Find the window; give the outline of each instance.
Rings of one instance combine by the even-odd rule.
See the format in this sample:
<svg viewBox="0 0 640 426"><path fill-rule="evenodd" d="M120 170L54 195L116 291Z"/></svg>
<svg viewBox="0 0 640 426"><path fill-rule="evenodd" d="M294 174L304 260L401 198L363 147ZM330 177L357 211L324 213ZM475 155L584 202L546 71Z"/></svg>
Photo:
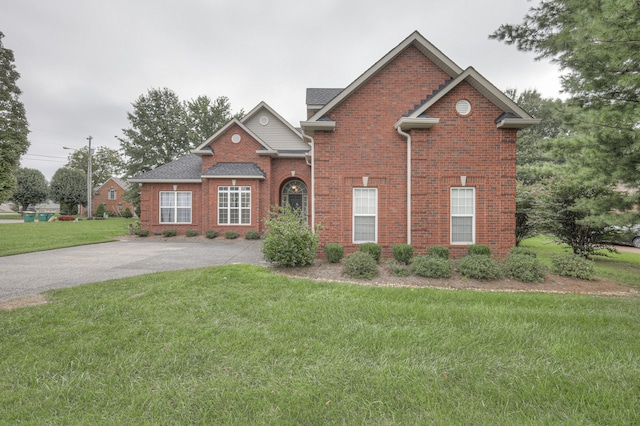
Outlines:
<svg viewBox="0 0 640 426"><path fill-rule="evenodd" d="M108 192L108 200L116 200L116 192L114 188L110 188Z"/></svg>
<svg viewBox="0 0 640 426"><path fill-rule="evenodd" d="M251 187L247 186L222 186L218 188L218 224L222 225L231 224L251 224Z"/></svg>
<svg viewBox="0 0 640 426"><path fill-rule="evenodd" d="M183 191L160 191L160 223L191 223L192 209L192 196L191 192Z"/></svg>
<svg viewBox="0 0 640 426"><path fill-rule="evenodd" d="M475 239L475 188L468 188L451 188L451 244L473 244Z"/></svg>
<svg viewBox="0 0 640 426"><path fill-rule="evenodd" d="M283 206L290 205L294 210L299 209L305 217L307 214L308 206L307 187L301 180L293 180L286 183L282 190L281 205Z"/></svg>
<svg viewBox="0 0 640 426"><path fill-rule="evenodd" d="M353 188L353 243L377 242L377 188Z"/></svg>

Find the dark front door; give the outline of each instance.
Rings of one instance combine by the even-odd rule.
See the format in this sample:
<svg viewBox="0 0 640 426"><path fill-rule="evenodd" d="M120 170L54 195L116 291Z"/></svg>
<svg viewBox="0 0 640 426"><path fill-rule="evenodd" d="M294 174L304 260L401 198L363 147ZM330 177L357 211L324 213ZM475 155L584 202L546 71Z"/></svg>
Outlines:
<svg viewBox="0 0 640 426"><path fill-rule="evenodd" d="M302 205L302 199L303 195L301 194L292 194L290 193L288 197L288 201L293 210L294 210L298 209L302 211L303 206Z"/></svg>

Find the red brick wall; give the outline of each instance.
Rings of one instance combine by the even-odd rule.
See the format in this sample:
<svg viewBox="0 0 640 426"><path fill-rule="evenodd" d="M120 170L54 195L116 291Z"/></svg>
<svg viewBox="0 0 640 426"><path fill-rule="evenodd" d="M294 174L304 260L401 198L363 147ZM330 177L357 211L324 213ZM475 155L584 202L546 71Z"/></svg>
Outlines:
<svg viewBox="0 0 640 426"><path fill-rule="evenodd" d="M328 114L337 124L334 132L315 132L316 222L322 224L321 243L337 242L345 246L347 252L358 250L352 242L352 192L354 187L362 187L362 176L369 176L368 186L378 188L378 243L382 245L385 256L391 256L391 246L407 241L406 217L407 193L406 139L398 134L394 127L398 119L450 78L415 48L411 46ZM430 130L412 131L413 138L412 165L413 170L412 243L420 252L433 245L443 245L451 248L453 256L460 257L467 248L449 245L449 191L452 186L459 186L459 175L469 175L468 186L476 186L476 242L490 245L496 255L503 256L514 243L515 181L515 130L497 130L494 120L502 113L470 86L462 83L427 112L430 116L440 118L440 123ZM474 112L463 119L455 113L455 102L462 96L472 102Z"/></svg>
<svg viewBox="0 0 640 426"><path fill-rule="evenodd" d="M127 207L135 216L135 210L133 204L123 201L123 195L126 190L110 179L106 182L94 196L92 199L92 209L94 214L100 204L104 204L109 215L113 217L117 216L117 212L122 213ZM109 200L108 196L110 188L113 188L116 192L116 200ZM118 209L120 204L122 205L122 210Z"/></svg>

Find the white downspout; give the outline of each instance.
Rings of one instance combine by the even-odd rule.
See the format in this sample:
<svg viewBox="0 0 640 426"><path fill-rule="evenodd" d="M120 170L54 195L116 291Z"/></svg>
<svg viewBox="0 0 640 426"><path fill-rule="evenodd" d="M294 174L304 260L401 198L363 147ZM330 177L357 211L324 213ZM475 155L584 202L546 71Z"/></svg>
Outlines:
<svg viewBox="0 0 640 426"><path fill-rule="evenodd" d="M411 135L403 131L399 125L396 130L400 135L404 136L407 140L407 244L411 244L411 233L412 221L411 208L412 204L411 193L411 172L412 174L411 165Z"/></svg>
<svg viewBox="0 0 640 426"><path fill-rule="evenodd" d="M306 138L310 140L309 144L311 148L311 164L307 163L311 166L311 185L312 189L311 206L311 228L315 234L315 166L314 143L314 138L306 134L302 130L303 139Z"/></svg>

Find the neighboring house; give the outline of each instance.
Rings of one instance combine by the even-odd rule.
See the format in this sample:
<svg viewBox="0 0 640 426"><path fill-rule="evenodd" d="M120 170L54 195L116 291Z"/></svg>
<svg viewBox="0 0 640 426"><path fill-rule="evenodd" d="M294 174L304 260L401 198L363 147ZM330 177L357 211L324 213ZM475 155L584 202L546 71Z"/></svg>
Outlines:
<svg viewBox="0 0 640 426"><path fill-rule="evenodd" d="M141 227L157 234L168 228L177 228L181 234L192 228L203 234L207 229L264 232L264 220L272 205L290 204L301 209L312 225L321 224L321 246L330 242L341 243L349 253L365 242L379 242L388 256L396 243L411 243L419 253L434 245L449 246L454 257L465 255L468 244L479 243L489 245L498 256L504 256L515 243L515 186L517 130L539 123L472 68L462 70L416 31L344 89L307 89L307 119L298 131L263 102L240 120L234 119L190 154L129 180L141 183Z"/></svg>
<svg viewBox="0 0 640 426"><path fill-rule="evenodd" d="M116 177L111 177L104 183L95 190L92 202L92 209L95 213L100 204L104 204L107 214L112 217L121 216L125 209L128 208L135 216L135 209L132 204L124 200L123 195L129 186L127 182Z"/></svg>

